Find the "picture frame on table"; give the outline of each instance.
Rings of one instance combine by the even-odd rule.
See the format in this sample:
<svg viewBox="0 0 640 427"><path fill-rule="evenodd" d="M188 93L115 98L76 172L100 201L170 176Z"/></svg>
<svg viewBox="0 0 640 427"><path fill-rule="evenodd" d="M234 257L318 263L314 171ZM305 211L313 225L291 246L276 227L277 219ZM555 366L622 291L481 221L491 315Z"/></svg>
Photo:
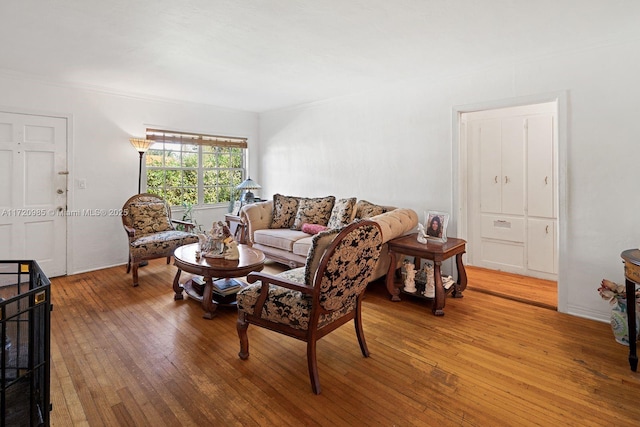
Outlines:
<svg viewBox="0 0 640 427"><path fill-rule="evenodd" d="M238 216L240 215L240 211L242 206L242 202L238 200L234 202L232 213L233 215Z"/></svg>
<svg viewBox="0 0 640 427"><path fill-rule="evenodd" d="M442 243L447 242L447 237L446 233L449 219L449 213L438 211L429 211L426 214L425 232L427 240L431 242Z"/></svg>

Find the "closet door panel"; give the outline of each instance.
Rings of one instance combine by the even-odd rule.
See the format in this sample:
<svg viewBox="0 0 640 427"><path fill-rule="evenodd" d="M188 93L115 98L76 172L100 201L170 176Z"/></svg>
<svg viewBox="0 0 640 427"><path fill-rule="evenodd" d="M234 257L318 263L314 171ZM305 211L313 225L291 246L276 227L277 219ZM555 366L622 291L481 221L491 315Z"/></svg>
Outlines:
<svg viewBox="0 0 640 427"><path fill-rule="evenodd" d="M555 220L551 219L529 219L528 222L527 244L528 248L527 261L527 268L531 270L556 274L555 258L555 241L556 237L555 226Z"/></svg>
<svg viewBox="0 0 640 427"><path fill-rule="evenodd" d="M525 172L524 167L524 118L520 117L511 117L502 120L502 186L502 214L524 215L524 176Z"/></svg>
<svg viewBox="0 0 640 427"><path fill-rule="evenodd" d="M480 154L480 208L481 212L494 213L501 213L502 196L501 195L502 187L501 183L502 179L501 164L501 129L500 120L485 120L478 122L479 156Z"/></svg>
<svg viewBox="0 0 640 427"><path fill-rule="evenodd" d="M553 148L554 140L553 128L554 124L552 115L536 116L528 118L527 129L527 154L528 176L527 194L528 212L530 216L551 218L555 217L554 204L554 184L553 167L554 163Z"/></svg>

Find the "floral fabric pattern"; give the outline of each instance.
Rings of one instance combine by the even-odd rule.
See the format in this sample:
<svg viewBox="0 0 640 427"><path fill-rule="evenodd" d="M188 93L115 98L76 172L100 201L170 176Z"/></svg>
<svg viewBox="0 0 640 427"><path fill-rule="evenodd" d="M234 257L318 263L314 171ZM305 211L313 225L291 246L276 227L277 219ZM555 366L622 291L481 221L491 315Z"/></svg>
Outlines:
<svg viewBox="0 0 640 427"><path fill-rule="evenodd" d="M273 197L273 215L270 228L274 229L285 228L292 228L298 208L299 201L299 197L284 196L280 194L275 194Z"/></svg>
<svg viewBox="0 0 640 427"><path fill-rule="evenodd" d="M330 313L320 314L318 324L320 328L355 309L358 295L364 292L379 256L382 244L382 238L378 226L369 221L344 231L329 247L329 260L325 268L319 268L314 280L315 292L319 293L319 305ZM281 286L270 284L268 288L268 296L260 314L261 318L277 323L284 324L296 329L308 330L312 317L313 303L311 296ZM261 284L257 283L240 290L237 297L239 311L254 314L255 306L261 291ZM300 283L301 278L301 268L282 273L277 276Z"/></svg>
<svg viewBox="0 0 640 427"><path fill-rule="evenodd" d="M152 257L158 254L166 254L165 256L172 255L176 248L185 245L198 242L198 238L196 235L176 230L170 230L144 236L134 240L130 244L130 253L133 260L141 260L151 256Z"/></svg>
<svg viewBox="0 0 640 427"><path fill-rule="evenodd" d="M304 223L317 224L326 226L332 211L335 200L334 195L321 198L300 198L299 200L298 209L294 221L293 228L300 231Z"/></svg>
<svg viewBox="0 0 640 427"><path fill-rule="evenodd" d="M146 235L164 231L173 230L174 228L170 222L169 217L165 203L159 202L153 203L134 203L129 206L129 213L133 227L136 231L136 235Z"/></svg>
<svg viewBox="0 0 640 427"><path fill-rule="evenodd" d="M336 201L332 210L327 226L329 228L340 228L348 224L351 220L354 208L356 204L356 197L350 198L340 199Z"/></svg>
<svg viewBox="0 0 640 427"><path fill-rule="evenodd" d="M386 212L386 210L383 206L376 205L365 200L359 200L356 206L356 218L365 219L370 218L374 216L379 215Z"/></svg>

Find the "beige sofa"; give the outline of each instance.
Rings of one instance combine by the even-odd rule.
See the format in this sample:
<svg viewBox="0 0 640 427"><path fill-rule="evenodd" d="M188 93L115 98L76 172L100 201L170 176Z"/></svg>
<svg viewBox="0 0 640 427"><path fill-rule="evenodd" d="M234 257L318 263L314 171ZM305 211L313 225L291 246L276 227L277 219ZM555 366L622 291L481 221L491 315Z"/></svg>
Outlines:
<svg viewBox="0 0 640 427"><path fill-rule="evenodd" d="M375 205L363 200L356 202L354 198L331 201L332 196L312 199L308 198L274 195L274 199L244 206L239 214L246 227L246 238L248 244L262 251L268 259L287 265L292 268L304 266L313 235L301 230L304 226L305 221L334 228L341 223L343 225L357 218L368 218L380 224L384 245L371 280L384 276L388 270L390 259L386 242L392 239L414 231L418 223L418 216L412 209ZM293 222L282 221L283 213L287 215L286 208L282 208L282 197L291 201L298 199L298 206L290 205L288 215L296 215ZM306 210L307 216L299 213L310 206L321 206L322 213L313 207ZM353 202L353 208L338 210L345 207L345 201ZM343 221L336 221L336 216L341 216ZM274 200L277 206L274 213ZM327 212L330 206L331 211Z"/></svg>

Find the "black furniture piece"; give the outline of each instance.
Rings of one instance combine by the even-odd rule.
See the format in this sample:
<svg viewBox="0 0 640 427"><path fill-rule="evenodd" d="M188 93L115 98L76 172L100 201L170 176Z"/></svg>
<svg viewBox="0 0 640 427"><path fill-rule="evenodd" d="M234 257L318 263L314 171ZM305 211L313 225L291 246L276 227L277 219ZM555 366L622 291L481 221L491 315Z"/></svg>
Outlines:
<svg viewBox="0 0 640 427"><path fill-rule="evenodd" d="M35 261L0 261L0 361L2 365L0 375L0 426L48 426L50 418L50 319L51 303L50 282Z"/></svg>
<svg viewBox="0 0 640 427"><path fill-rule="evenodd" d="M621 255L624 261L626 294L627 298L627 309L629 340L629 363L632 371L637 371L638 359L636 351L637 347L636 337L635 333L636 329L636 296L635 298L636 284L640 283L640 249L630 249L622 252Z"/></svg>

